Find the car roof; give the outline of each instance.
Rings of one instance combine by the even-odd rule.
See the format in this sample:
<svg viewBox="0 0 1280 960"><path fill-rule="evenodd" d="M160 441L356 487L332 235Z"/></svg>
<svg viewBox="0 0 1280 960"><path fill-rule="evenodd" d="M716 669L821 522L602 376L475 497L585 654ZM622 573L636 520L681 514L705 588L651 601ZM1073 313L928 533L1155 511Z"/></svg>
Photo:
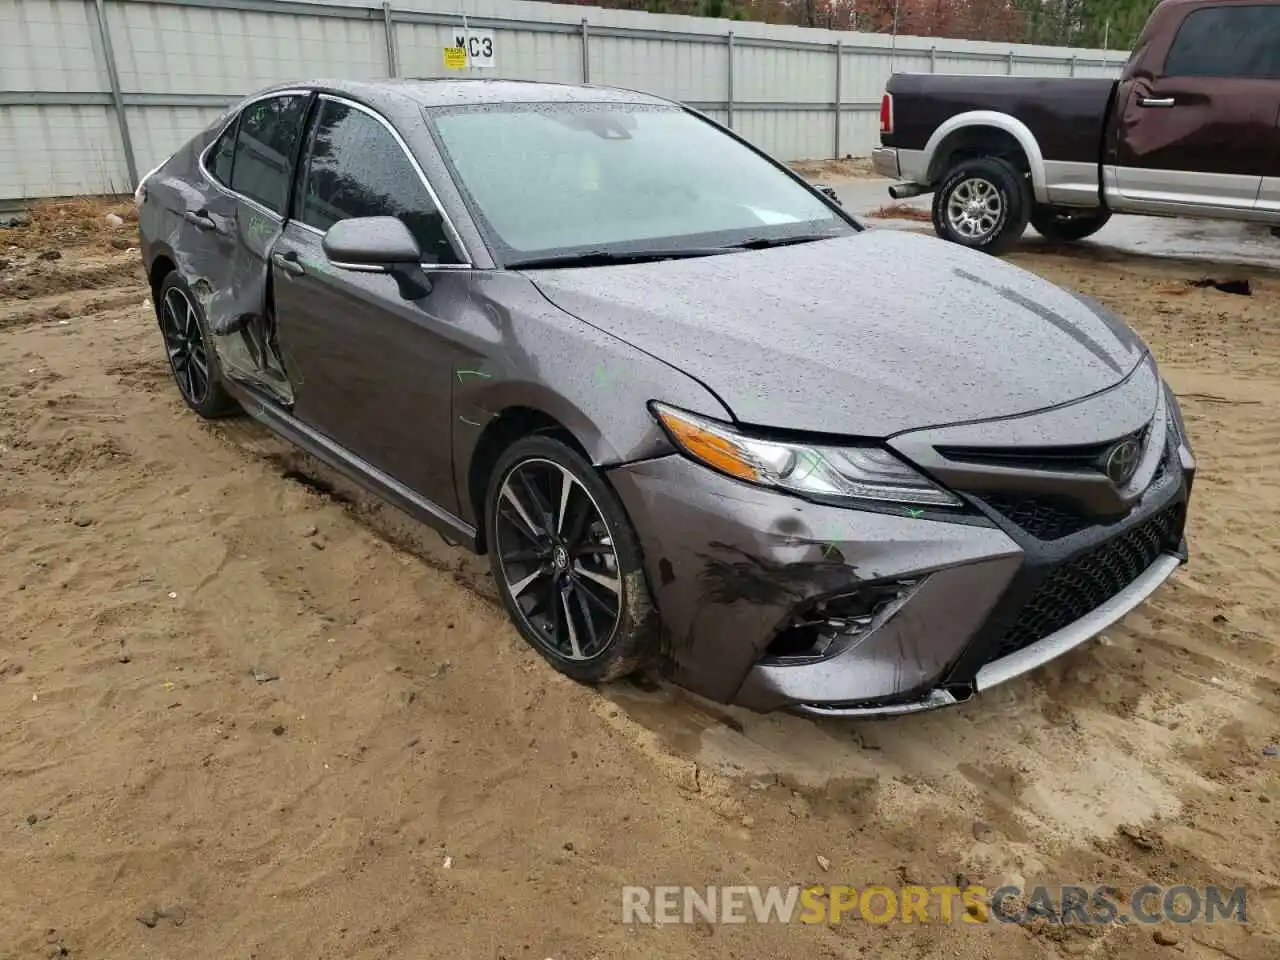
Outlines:
<svg viewBox="0 0 1280 960"><path fill-rule="evenodd" d="M308 80L278 85L279 88L312 88L345 95L372 105L390 100L408 98L425 107L515 103L628 103L672 105L671 101L640 92L606 86L482 78L455 78L425 79L392 79L365 81L322 79Z"/></svg>

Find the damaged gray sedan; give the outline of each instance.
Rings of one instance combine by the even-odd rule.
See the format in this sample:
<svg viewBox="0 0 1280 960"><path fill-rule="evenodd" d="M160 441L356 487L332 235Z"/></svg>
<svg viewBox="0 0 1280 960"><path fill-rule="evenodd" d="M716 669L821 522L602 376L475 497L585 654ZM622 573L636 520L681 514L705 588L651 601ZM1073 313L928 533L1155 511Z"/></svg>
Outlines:
<svg viewBox="0 0 1280 960"><path fill-rule="evenodd" d="M267 90L242 102L147 177L138 192L144 255L164 344L183 400L205 418L242 411L454 540L490 557L496 586L516 628L554 667L581 681L609 681L655 664L682 685L717 701L826 716L890 715L951 704L1032 669L1083 642L1139 604L1186 559L1184 525L1195 466L1176 401L1142 341L1103 308L993 258L912 234L863 228L834 201L705 116L652 96L607 88L480 80L307 83Z"/></svg>

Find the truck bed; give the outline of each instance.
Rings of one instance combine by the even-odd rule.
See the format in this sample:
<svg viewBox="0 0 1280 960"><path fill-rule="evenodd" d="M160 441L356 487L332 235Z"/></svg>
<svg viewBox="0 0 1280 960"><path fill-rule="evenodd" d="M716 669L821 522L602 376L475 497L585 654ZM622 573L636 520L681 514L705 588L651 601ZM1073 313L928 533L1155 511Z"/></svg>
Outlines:
<svg viewBox="0 0 1280 960"><path fill-rule="evenodd" d="M886 90L893 97L894 130L881 136L883 145L906 150L924 150L932 134L953 116L972 111L994 111L1014 117L1028 127L1040 146L1044 161L1097 164L1101 158L1104 133L1117 81L1103 78L1045 78L985 75L945 75L900 73L892 76Z"/></svg>

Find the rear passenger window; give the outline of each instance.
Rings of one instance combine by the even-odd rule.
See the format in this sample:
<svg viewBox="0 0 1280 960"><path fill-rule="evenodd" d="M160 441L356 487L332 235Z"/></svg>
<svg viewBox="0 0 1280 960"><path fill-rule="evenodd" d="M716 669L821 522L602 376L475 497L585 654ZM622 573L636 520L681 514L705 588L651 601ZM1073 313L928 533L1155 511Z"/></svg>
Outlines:
<svg viewBox="0 0 1280 960"><path fill-rule="evenodd" d="M234 120L218 139L207 155L207 168L214 179L224 186L230 187L231 181L237 124Z"/></svg>
<svg viewBox="0 0 1280 960"><path fill-rule="evenodd" d="M245 109L240 118L231 183L232 189L282 215L287 201L293 161L300 138L308 99L306 95L285 95L256 102Z"/></svg>
<svg viewBox="0 0 1280 960"><path fill-rule="evenodd" d="M1209 7L1194 11L1183 22L1166 59L1164 76L1280 78L1280 6L1233 6Z"/></svg>
<svg viewBox="0 0 1280 960"><path fill-rule="evenodd" d="M442 218L413 163L391 132L376 117L341 102L325 100L315 131L296 215L305 224L324 231L340 220L368 216L395 216L404 222L419 243L425 263L457 263L457 258L445 234Z"/></svg>

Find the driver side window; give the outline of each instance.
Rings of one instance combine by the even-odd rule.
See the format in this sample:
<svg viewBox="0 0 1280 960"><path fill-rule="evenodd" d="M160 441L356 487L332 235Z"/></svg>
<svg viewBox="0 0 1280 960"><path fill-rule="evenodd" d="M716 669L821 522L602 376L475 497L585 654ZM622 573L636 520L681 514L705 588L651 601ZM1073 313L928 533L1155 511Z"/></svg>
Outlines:
<svg viewBox="0 0 1280 960"><path fill-rule="evenodd" d="M1280 77L1280 7L1261 5L1236 5L1204 8L1190 12L1180 27L1166 59L1164 76L1217 77L1246 77L1270 79Z"/></svg>
<svg viewBox="0 0 1280 960"><path fill-rule="evenodd" d="M403 222L418 241L425 262L447 264L459 262L446 236L441 215L405 151L382 123L366 112L341 102L326 99L322 104L293 216L303 223L323 231L342 219L373 216L395 216Z"/></svg>

